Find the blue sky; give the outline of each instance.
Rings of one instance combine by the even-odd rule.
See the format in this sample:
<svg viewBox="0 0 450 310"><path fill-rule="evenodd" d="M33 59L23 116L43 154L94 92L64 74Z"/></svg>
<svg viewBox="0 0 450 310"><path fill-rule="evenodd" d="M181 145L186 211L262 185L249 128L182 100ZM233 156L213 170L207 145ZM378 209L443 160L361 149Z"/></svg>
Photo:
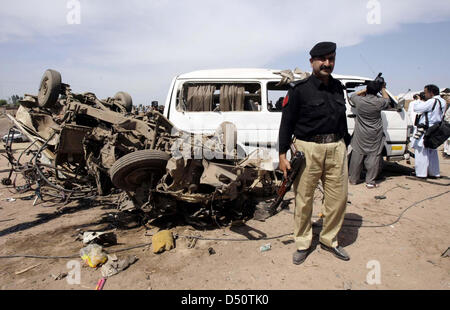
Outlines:
<svg viewBox="0 0 450 310"><path fill-rule="evenodd" d="M373 78L381 71L388 84L388 88L395 94L404 93L409 89L413 91L422 90L426 84L436 84L439 88L450 87L450 18L448 21L428 24L420 23L402 25L391 32L380 35L369 35L360 43L356 45L338 48L335 73L346 75L354 75ZM297 66L301 68L309 68L309 57L308 50L286 54L266 66L271 67L293 68Z"/></svg>
<svg viewBox="0 0 450 310"><path fill-rule="evenodd" d="M171 80L175 75L199 69L237 67L257 67L277 69L310 69L308 52L315 42L325 40L334 41L339 45L335 73L371 77L382 71L394 95L410 89L419 91L425 84L434 83L441 87L450 87L450 66L448 61L450 20L450 0L425 1L421 0L349 0L316 2L295 0L262 0L258 1L246 0L213 1L201 0L179 1L171 0L133 1L79 0L81 23L73 25L67 24L68 3L74 0L18 0L14 1L0 0L0 99L14 94L37 93L38 84L45 69L50 68L60 71L64 82L70 84L75 92L93 91L101 98L112 96L118 91L127 91L132 95L135 104L148 104L153 100L164 102ZM381 24L369 24L366 19L371 10L369 3L379 3Z"/></svg>

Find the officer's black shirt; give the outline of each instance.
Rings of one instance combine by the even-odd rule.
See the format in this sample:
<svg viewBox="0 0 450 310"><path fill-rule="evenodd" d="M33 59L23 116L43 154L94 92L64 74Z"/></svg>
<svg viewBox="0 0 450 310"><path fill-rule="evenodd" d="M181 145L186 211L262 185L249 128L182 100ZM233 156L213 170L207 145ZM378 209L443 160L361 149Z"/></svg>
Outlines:
<svg viewBox="0 0 450 310"><path fill-rule="evenodd" d="M347 137L348 133L345 102L342 83L330 76L328 87L318 78L313 74L310 77L304 80L292 83L284 103L279 133L279 153L286 153L290 147L293 133L297 139L304 140L316 135L327 134L337 134L343 138Z"/></svg>

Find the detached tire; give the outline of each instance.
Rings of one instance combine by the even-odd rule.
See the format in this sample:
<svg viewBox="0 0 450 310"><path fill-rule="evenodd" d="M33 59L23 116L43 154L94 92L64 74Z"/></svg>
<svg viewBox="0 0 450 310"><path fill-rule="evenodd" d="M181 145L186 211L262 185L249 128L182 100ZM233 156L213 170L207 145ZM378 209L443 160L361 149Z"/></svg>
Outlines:
<svg viewBox="0 0 450 310"><path fill-rule="evenodd" d="M134 191L143 183L150 180L153 174L154 181L158 181L165 173L167 163L170 158L170 155L164 152L155 150L141 150L126 155L117 160L110 169L110 176L113 184L118 188L127 191Z"/></svg>
<svg viewBox="0 0 450 310"><path fill-rule="evenodd" d="M132 99L130 95L128 93L124 92L119 92L115 94L114 99L115 99L119 101L118 103L125 108L127 112L131 112L133 103L132 104Z"/></svg>
<svg viewBox="0 0 450 310"><path fill-rule="evenodd" d="M50 70L46 70L41 80L38 96L38 106L46 108L50 108L55 105L58 99L59 95L61 91L61 74L54 70L48 69Z"/></svg>

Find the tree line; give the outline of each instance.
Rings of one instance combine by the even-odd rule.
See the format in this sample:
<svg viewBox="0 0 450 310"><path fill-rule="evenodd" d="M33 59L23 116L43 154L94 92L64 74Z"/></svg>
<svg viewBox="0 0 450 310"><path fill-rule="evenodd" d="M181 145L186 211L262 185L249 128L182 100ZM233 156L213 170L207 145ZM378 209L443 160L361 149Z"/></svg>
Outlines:
<svg viewBox="0 0 450 310"><path fill-rule="evenodd" d="M24 98L17 95L13 95L7 99L0 99L0 107L6 106L7 107L18 107L19 105L19 100L21 100Z"/></svg>

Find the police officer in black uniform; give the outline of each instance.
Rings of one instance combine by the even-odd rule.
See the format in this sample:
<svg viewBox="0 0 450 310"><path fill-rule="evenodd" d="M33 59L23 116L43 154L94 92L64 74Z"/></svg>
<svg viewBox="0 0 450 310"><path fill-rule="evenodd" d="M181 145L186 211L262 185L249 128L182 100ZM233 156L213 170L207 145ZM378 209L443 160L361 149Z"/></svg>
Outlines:
<svg viewBox="0 0 450 310"><path fill-rule="evenodd" d="M343 222L347 200L348 190L347 146L351 140L348 133L345 102L342 84L331 76L334 68L336 53L336 44L332 42L320 42L311 49L310 53L311 57L312 75L306 79L292 83L283 103L282 118L279 133L279 146L280 168L286 176L291 167L286 155L293 138L296 149L304 152L306 160L294 184L295 198L295 217L294 237L297 250L293 256L293 264L301 264L311 251L312 231L311 217L312 213L314 192L320 179L324 189L324 202L323 209L324 219L319 241L323 249L332 253L338 258L344 260L350 259L345 250L337 244L337 235Z"/></svg>

